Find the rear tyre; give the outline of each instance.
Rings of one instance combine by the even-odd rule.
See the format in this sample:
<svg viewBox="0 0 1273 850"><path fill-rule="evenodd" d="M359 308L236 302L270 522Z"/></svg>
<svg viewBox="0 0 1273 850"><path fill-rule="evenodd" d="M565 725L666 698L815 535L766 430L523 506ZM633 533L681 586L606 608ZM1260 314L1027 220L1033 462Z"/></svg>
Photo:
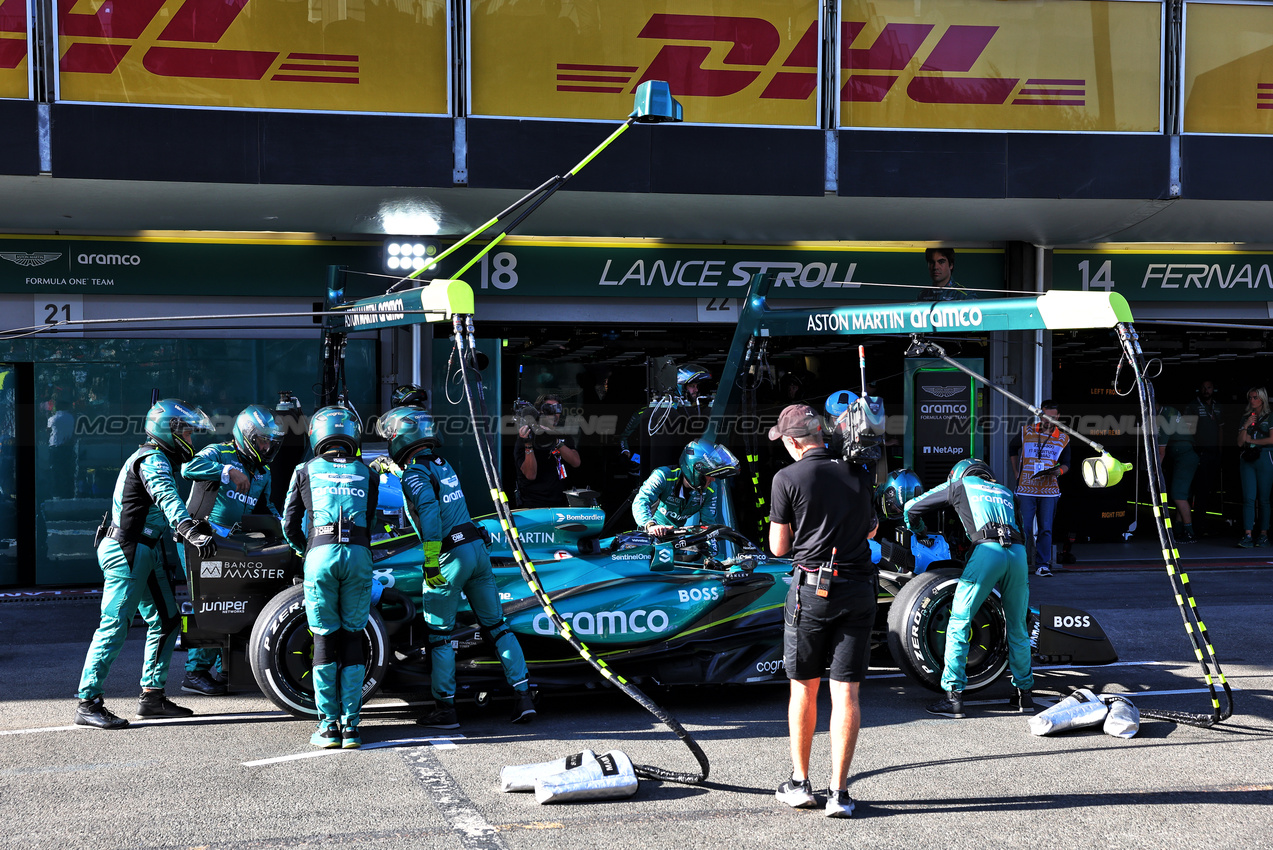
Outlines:
<svg viewBox="0 0 1273 850"><path fill-rule="evenodd" d="M891 603L888 618L888 645L895 663L907 675L927 688L940 692L946 640L952 602L961 572L953 569L928 570L906 583ZM972 619L972 632L966 669L967 681L964 691L969 692L989 686L1006 670L1008 663L1006 621L1001 598L994 589Z"/></svg>
<svg viewBox="0 0 1273 850"><path fill-rule="evenodd" d="M267 603L254 624L248 644L247 653L254 678L264 695L279 708L299 718L317 717L312 684L313 637L306 619L303 585L294 585L283 590ZM377 609L372 607L367 625L362 632L367 669L364 681L364 703L374 695L384 680L389 658L389 642L385 625Z"/></svg>

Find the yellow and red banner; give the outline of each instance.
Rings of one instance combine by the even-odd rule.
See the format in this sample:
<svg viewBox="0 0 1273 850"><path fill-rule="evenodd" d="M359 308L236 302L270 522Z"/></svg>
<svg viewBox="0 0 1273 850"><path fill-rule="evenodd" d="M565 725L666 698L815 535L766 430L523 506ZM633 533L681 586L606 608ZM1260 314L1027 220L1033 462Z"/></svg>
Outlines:
<svg viewBox="0 0 1273 850"><path fill-rule="evenodd" d="M30 98L28 47L28 22L30 18L27 0L0 0L0 98L13 99L26 99Z"/></svg>
<svg viewBox="0 0 1273 850"><path fill-rule="evenodd" d="M1158 132L1161 124L1162 3L1112 0L842 0L840 14L840 127L1115 132Z"/></svg>
<svg viewBox="0 0 1273 850"><path fill-rule="evenodd" d="M1185 9L1183 128L1186 133L1273 134L1273 6L1188 3Z"/></svg>
<svg viewBox="0 0 1273 850"><path fill-rule="evenodd" d="M812 0L582 0L566 3L543 0L472 0L470 34L470 102L473 115L612 120L631 111L633 90L645 80L665 80L693 123L817 127L820 56L819 2Z"/></svg>
<svg viewBox="0 0 1273 850"><path fill-rule="evenodd" d="M384 0L380 2L253 0L56 0L59 53L59 99L69 101L238 108L421 114L449 114L449 83L447 0Z"/></svg>

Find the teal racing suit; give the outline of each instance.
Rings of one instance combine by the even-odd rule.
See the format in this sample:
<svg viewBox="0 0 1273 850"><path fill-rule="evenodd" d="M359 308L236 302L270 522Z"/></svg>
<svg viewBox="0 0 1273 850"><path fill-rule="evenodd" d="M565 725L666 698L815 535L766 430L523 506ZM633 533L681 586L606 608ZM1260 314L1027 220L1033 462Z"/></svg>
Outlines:
<svg viewBox="0 0 1273 850"><path fill-rule="evenodd" d="M308 624L314 636L313 669L315 697L320 724L339 722L344 729L359 725L366 660L362 633L370 615L372 566L370 526L375 514L379 477L356 458L336 448L296 468L286 498L282 531L293 549L304 555L304 594Z"/></svg>
<svg viewBox="0 0 1273 850"><path fill-rule="evenodd" d="M159 552L164 532L191 518L179 495L170 457L154 443L147 443L134 452L123 465L114 487L108 530L97 547L97 558L104 577L100 622L88 649L77 695L83 701L103 695L103 685L111 666L121 650L134 615L139 609L148 626L141 681L143 689L164 689L178 632L178 610Z"/></svg>
<svg viewBox="0 0 1273 850"><path fill-rule="evenodd" d="M423 586L422 604L432 665L431 692L438 703L453 704L456 689L454 648L450 640L462 591L481 627L495 645L506 680L515 691L524 692L528 689L528 672L519 641L504 617L485 538L470 516L457 474L444 458L420 453L402 470L402 488L407 514L422 543L427 569L430 559L435 557L446 585L436 587Z"/></svg>
<svg viewBox="0 0 1273 850"><path fill-rule="evenodd" d="M710 483L700 490L694 490L683 485L679 468L663 466L656 469L644 482L633 502L632 513L639 526L644 529L652 525L663 525L675 527L685 527L692 518L698 517L697 524L706 525L722 524L720 513L720 501L714 483Z"/></svg>
<svg viewBox="0 0 1273 850"><path fill-rule="evenodd" d="M1013 685L1023 690L1032 689L1031 649L1026 622L1028 611L1028 574L1026 554L1010 490L999 484L970 474L960 479L942 484L909 501L904 508L906 528L926 510L948 505L954 507L973 548L955 592L946 638L942 684L944 690L964 691L971 620L997 584L1000 590L1007 623L1008 656Z"/></svg>
<svg viewBox="0 0 1273 850"><path fill-rule="evenodd" d="M187 508L193 518L207 520L215 535L222 538L229 537L242 517L262 506L266 507L271 515L281 520L280 512L269 500L271 489L271 478L268 466L252 472L255 467L245 463L231 441L207 446L181 467L182 477L195 482L187 502ZM207 672L220 661L221 651L215 648L188 647L186 673ZM241 472L251 480L247 493L239 493L228 476L231 469ZM177 546L182 566L189 580L185 546Z"/></svg>

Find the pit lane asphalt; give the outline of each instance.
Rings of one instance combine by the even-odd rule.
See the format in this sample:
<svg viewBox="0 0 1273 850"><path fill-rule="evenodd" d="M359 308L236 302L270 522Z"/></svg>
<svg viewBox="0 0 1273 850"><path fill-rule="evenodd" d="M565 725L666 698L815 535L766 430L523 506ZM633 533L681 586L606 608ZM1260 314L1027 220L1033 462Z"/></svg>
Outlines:
<svg viewBox="0 0 1273 850"><path fill-rule="evenodd" d="M637 762L693 770L692 756L665 728L619 693L541 699L539 720L528 727L507 724L503 704L463 711L460 739L425 743L426 732L403 718L372 712L364 727L365 743L404 743L349 752L311 750L306 741L313 725L281 715L257 692L214 698L170 694L201 714L188 722L147 724L116 733L70 727L76 682L96 616L95 600L0 603L0 789L0 847L170 848L413 847L517 848L958 847L1078 846L1165 847L1268 847L1273 807L1273 599L1273 568L1191 566L1192 587L1235 695L1236 716L1210 731L1146 719L1137 738L1122 741L1091 730L1042 739L1028 734L1026 720L984 700L1007 698L1005 682L970 697L969 720L934 719L923 711L934 695L890 670L877 670L863 689L863 728L852 773L857 816L844 822L778 805L772 791L788 772L784 687L697 689L654 696L693 733L712 761L712 774L703 788L644 781L628 800L549 806L497 790L500 767L560 757L582 749L623 749ZM1037 692L1054 697L1078 687L1131 693L1138 706L1207 713L1210 701L1162 571L1127 570L1032 578L1032 600L1081 607L1096 615L1121 655L1117 667L1037 670ZM143 631L135 627L107 683L107 704L128 717L135 708ZM826 784L828 706L824 689L813 756L814 786ZM177 683L183 655L176 654L173 679Z"/></svg>

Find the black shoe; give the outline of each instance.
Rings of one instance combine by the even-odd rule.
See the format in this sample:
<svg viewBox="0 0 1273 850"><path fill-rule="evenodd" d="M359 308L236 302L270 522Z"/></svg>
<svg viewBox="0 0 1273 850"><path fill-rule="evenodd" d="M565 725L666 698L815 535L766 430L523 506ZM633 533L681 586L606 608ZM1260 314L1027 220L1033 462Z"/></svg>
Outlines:
<svg viewBox="0 0 1273 850"><path fill-rule="evenodd" d="M342 733L337 723L329 721L320 721L316 729L311 735L310 742L313 746L325 749L341 748L342 744Z"/></svg>
<svg viewBox="0 0 1273 850"><path fill-rule="evenodd" d="M212 696L224 695L228 692L225 684L216 682L208 671L197 671L186 674L180 688L182 692Z"/></svg>
<svg viewBox="0 0 1273 850"><path fill-rule="evenodd" d="M453 704L438 703L433 711L418 718L416 724L424 727L440 729L456 729L460 727L455 709Z"/></svg>
<svg viewBox="0 0 1273 850"><path fill-rule="evenodd" d="M527 723L534 719L537 713L535 708L534 703L529 691L518 691L516 695L514 706L511 718L511 722L516 723Z"/></svg>
<svg viewBox="0 0 1273 850"><path fill-rule="evenodd" d="M1014 688L1014 692L1009 701L1010 708L1016 711L1026 713L1034 713L1035 707L1031 691Z"/></svg>
<svg viewBox="0 0 1273 850"><path fill-rule="evenodd" d="M959 719L964 718L962 693L954 690L948 690L944 698L928 706L927 710L930 714Z"/></svg>
<svg viewBox="0 0 1273 850"><path fill-rule="evenodd" d="M1197 542L1198 538L1194 533L1191 527L1182 527L1176 535L1176 542L1181 544Z"/></svg>
<svg viewBox="0 0 1273 850"><path fill-rule="evenodd" d="M127 720L119 717L104 706L103 698L99 696L92 699L80 701L75 712L74 724L110 730L127 728L130 724Z"/></svg>
<svg viewBox="0 0 1273 850"><path fill-rule="evenodd" d="M803 780L789 779L779 786L775 795L779 801L794 808L808 808L816 806L816 799L813 794L810 782L807 778Z"/></svg>
<svg viewBox="0 0 1273 850"><path fill-rule="evenodd" d="M193 710L179 706L166 698L164 690L154 690L150 691L143 691L139 700L139 707L136 715L137 719L188 717L194 714Z"/></svg>

